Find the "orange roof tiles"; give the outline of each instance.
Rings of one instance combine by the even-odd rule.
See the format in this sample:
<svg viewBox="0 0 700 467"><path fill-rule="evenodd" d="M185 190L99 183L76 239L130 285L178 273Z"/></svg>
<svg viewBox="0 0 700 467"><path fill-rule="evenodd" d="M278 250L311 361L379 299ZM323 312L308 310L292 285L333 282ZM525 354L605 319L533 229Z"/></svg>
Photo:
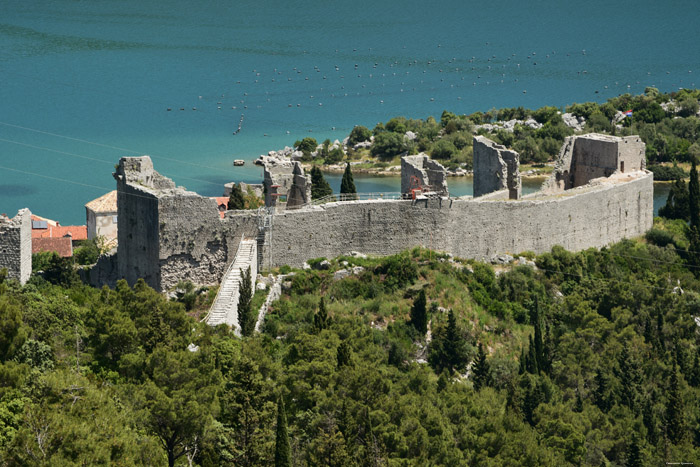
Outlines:
<svg viewBox="0 0 700 467"><path fill-rule="evenodd" d="M63 238L32 238L32 254L42 252L52 251L58 253L59 256L64 257L70 257L73 255L72 246L72 242L70 238L67 237Z"/></svg>
<svg viewBox="0 0 700 467"><path fill-rule="evenodd" d="M87 225L75 226L59 226L61 225L53 226L49 225L47 229L32 229L32 238L58 238L70 236L73 241L82 240L87 240Z"/></svg>

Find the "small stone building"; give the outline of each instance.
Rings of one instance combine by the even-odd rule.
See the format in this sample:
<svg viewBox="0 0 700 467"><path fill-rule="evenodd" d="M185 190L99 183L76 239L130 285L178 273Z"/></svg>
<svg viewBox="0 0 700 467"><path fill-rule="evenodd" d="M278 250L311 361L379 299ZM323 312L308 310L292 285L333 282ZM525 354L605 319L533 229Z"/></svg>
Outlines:
<svg viewBox="0 0 700 467"><path fill-rule="evenodd" d="M103 236L109 245L116 245L118 234L117 190L114 190L96 199L91 201L85 205L86 211L87 233L88 239L92 239L98 236Z"/></svg>

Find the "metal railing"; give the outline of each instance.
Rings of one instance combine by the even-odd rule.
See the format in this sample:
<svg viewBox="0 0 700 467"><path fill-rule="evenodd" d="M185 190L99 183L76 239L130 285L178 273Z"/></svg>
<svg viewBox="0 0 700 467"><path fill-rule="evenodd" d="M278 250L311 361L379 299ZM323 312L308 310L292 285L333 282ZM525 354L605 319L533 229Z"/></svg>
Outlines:
<svg viewBox="0 0 700 467"><path fill-rule="evenodd" d="M405 199L402 193L398 192L371 192L367 193L343 194L336 194L313 200L310 202L298 207L317 206L333 202L347 202L356 201L379 200L398 200Z"/></svg>

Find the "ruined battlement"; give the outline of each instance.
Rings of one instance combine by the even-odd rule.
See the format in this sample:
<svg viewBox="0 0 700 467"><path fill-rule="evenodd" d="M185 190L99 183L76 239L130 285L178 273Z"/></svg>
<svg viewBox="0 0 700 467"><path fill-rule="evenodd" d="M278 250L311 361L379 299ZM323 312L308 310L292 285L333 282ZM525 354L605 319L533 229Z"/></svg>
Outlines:
<svg viewBox="0 0 700 467"><path fill-rule="evenodd" d="M15 217L11 219L5 215L0 215L0 269L7 269L9 278L18 280L22 284L26 283L31 274L32 266L31 213L28 209L21 209Z"/></svg>
<svg viewBox="0 0 700 467"><path fill-rule="evenodd" d="M283 188L279 180L286 180L287 200L297 198L295 209L272 209L256 211L229 211L221 218L214 200L180 188L154 170L149 157L122 158L115 174L118 192L119 245L117 274L132 283L141 277L157 290L167 290L183 279L198 284L218 284L237 252L241 238L257 239L259 269L287 264L298 267L311 258L336 256L354 251L379 255L393 254L414 246L422 246L464 257L487 259L498 253L516 253L527 250L541 253L558 244L572 251L607 245L623 238L641 235L653 224L653 176L643 166L644 146L636 137L619 138L591 135L569 138L562 149L555 172L545 184L546 191L520 197L519 154L482 137L475 138L475 197L450 198L443 166L425 156L410 156L402 160L402 192L406 181L437 187L441 196L399 200L378 199L335 202L317 206L309 204L309 180L299 164L274 163L280 170L265 171L266 190Z"/></svg>

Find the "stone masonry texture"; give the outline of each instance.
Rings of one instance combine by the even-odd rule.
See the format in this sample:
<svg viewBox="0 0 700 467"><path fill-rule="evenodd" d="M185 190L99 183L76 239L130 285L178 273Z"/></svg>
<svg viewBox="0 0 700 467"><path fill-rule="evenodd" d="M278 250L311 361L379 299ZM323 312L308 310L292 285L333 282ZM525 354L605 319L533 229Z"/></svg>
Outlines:
<svg viewBox="0 0 700 467"><path fill-rule="evenodd" d="M31 227L31 212L27 209L21 209L15 217L10 219L4 215L0 216L0 269L7 269L9 278L18 280L22 284L26 283L30 276L32 271L32 250Z"/></svg>
<svg viewBox="0 0 700 467"><path fill-rule="evenodd" d="M182 280L204 285L218 284L239 248L240 240L258 238L261 251L259 268L286 265L301 267L307 259L322 257L333 257L355 251L379 255L393 254L412 247L421 246L468 258L487 259L498 253L514 254L528 250L542 254L556 244L573 251L606 245L624 238L639 236L651 227L653 212L653 177L636 159L639 148L635 141L630 141L629 156L624 172L616 171L611 177L552 194L540 193L516 200L500 198L441 198L417 200L369 200L328 203L318 206L305 206L272 214L268 227L262 228L261 213L253 211L228 211L221 219L215 201L175 186L173 182L157 173L148 157L122 158L115 174L119 196L119 242L116 273L132 283L142 276L156 290L168 290Z"/></svg>
<svg viewBox="0 0 700 467"><path fill-rule="evenodd" d="M497 191L508 189L509 199L521 199L521 180L519 172L519 154L482 136L475 136L473 141L474 193L475 198Z"/></svg>

